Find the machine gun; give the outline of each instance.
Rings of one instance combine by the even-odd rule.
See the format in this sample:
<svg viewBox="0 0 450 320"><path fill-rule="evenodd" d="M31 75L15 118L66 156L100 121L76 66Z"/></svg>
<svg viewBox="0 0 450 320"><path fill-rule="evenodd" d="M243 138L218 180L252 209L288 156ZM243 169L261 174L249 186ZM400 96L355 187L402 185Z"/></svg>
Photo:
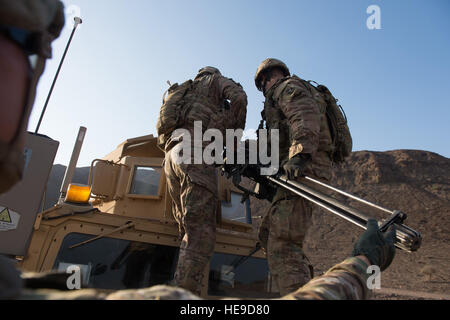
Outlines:
<svg viewBox="0 0 450 320"><path fill-rule="evenodd" d="M311 187L304 183L296 181L288 180L285 176L280 174L269 176L260 175L260 165L238 164L227 164L225 160L225 164L222 167L222 173L231 178L234 185L239 189L245 193L244 197L253 196L271 201L271 197L278 186L306 199L334 214L366 230L367 221L369 217L361 211L351 207ZM404 212L397 210L390 210L333 187L327 184L310 177L304 176L300 180L308 181L317 186L321 186L376 209L390 214L390 216L381 222L380 231L385 232L391 225L395 225L396 229L396 237L395 246L399 249L409 252L417 251L421 244L421 234L417 231L403 224L407 216ZM240 185L242 175L256 182L259 187L258 191L252 191Z"/></svg>

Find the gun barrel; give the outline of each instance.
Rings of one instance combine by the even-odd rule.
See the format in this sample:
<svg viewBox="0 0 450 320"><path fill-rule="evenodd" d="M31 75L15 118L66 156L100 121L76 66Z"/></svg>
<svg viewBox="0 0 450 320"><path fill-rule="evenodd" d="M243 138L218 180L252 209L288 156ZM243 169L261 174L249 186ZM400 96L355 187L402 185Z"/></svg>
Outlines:
<svg viewBox="0 0 450 320"><path fill-rule="evenodd" d="M313 191L312 189L293 181L290 181L286 179L271 177L273 176L267 176L267 179L273 183L286 189L310 201L331 212L360 227L365 229L367 223L368 217L345 205L317 191Z"/></svg>
<svg viewBox="0 0 450 320"><path fill-rule="evenodd" d="M396 229L396 241L395 246L400 249L405 251L412 252L416 251L420 248L422 239L421 234L417 231L403 224L399 224L395 223Z"/></svg>
<svg viewBox="0 0 450 320"><path fill-rule="evenodd" d="M392 214L394 213L394 211L384 208L368 201L351 194L341 190L333 187L327 184L317 180L310 177L305 176L305 179L320 185L334 191L353 199L363 203L367 205L378 209L385 212Z"/></svg>
<svg viewBox="0 0 450 320"><path fill-rule="evenodd" d="M291 181L283 177L266 176L267 180L308 200L352 223L366 230L368 216L356 209L348 206L322 193L296 181ZM410 252L416 251L421 246L421 237L420 233L402 223L393 223L396 227L396 241L395 246L402 250Z"/></svg>

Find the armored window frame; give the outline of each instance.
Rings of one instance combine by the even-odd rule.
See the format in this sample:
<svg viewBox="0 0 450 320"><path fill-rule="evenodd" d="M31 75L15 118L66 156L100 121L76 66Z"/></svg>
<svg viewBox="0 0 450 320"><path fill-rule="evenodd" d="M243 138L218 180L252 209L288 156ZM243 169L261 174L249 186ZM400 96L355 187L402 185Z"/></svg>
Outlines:
<svg viewBox="0 0 450 320"><path fill-rule="evenodd" d="M162 199L164 188L165 190L165 176L163 172L162 159L153 158L143 158L127 157L125 163L130 169L130 171L126 189L126 197L136 199L161 200ZM136 169L140 167L146 167L158 169L160 170L160 178L158 184L158 190L156 195L152 195L138 194L131 193L131 188L132 188L136 170Z"/></svg>

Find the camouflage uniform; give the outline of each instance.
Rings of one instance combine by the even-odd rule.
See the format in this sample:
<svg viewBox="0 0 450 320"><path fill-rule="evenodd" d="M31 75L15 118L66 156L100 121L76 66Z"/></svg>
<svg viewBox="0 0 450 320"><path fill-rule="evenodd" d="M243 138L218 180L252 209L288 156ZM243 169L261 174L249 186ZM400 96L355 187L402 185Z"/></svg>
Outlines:
<svg viewBox="0 0 450 320"><path fill-rule="evenodd" d="M351 257L333 267L322 276L314 278L304 286L280 298L282 300L361 300L369 298L370 292L366 285L369 275L366 271L369 266L362 260L355 257ZM201 300L202 298L182 288L174 287L163 285L156 285L148 288L124 290L120 290L110 293L105 290L87 289L75 290L70 292L57 290L45 289L39 289L35 290L25 289L16 297L17 299L36 300L44 299L49 300L107 299L108 300Z"/></svg>
<svg viewBox="0 0 450 320"><path fill-rule="evenodd" d="M21 179L24 167L23 146L29 118L35 98L37 84L45 66L46 59L52 57L51 42L58 37L64 24L63 3L57 0L0 0L0 34L2 38L19 47L25 57L32 54L36 54L37 60L33 66L28 60L27 90L19 123L13 138L9 143L0 141L0 193L5 192ZM15 268L13 262L0 255L0 299L13 298L19 295L23 284L20 274ZM5 105L3 100L0 108L9 110L10 106ZM13 69L17 66L9 66Z"/></svg>
<svg viewBox="0 0 450 320"><path fill-rule="evenodd" d="M369 298L370 292L367 286L367 282L369 275L367 272L368 264L362 260L356 257L351 257L329 269L324 275L313 279L296 291L289 294L281 298L287 300L307 300L363 300Z"/></svg>
<svg viewBox="0 0 450 320"><path fill-rule="evenodd" d="M331 162L329 154L332 142L326 116L326 102L317 91L305 81L295 76L290 76L279 80L265 93L266 99L262 115L266 122L267 129L279 129L279 138L280 166L284 165L288 160L300 153L311 155L312 160L304 170L303 174L327 181L331 178ZM279 188L276 193L262 223L259 236L262 244L267 253L269 266L271 272L277 281L281 295L286 294L308 282L313 275L312 267L302 249L305 236L311 223L312 205L307 200Z"/></svg>
<svg viewBox="0 0 450 320"><path fill-rule="evenodd" d="M216 211L218 204L218 197L216 169L213 165L197 164L192 160L191 164L177 163L175 148L181 136L172 135L166 143L164 168L167 180L168 191L173 201L173 213L179 225L182 239L177 268L174 278L176 284L200 295L204 270L214 250L215 243ZM188 130L194 140L194 121L201 121L203 131L212 128L218 129L225 135L225 129L243 129L245 125L247 98L245 93L241 86L230 79L223 77L219 72L199 74L194 81L193 89L187 93L184 99L185 103L182 110L184 114L184 124L182 128ZM201 150L208 143L199 142ZM195 153L192 149L192 159Z"/></svg>
<svg viewBox="0 0 450 320"><path fill-rule="evenodd" d="M37 84L45 66L45 60L52 57L51 42L58 37L64 24L64 12L62 2L55 0L0 0L0 35L15 42L24 51L24 56L37 55L36 63L33 65L28 61L28 89L24 100L24 104L18 127L12 140L8 143L0 141L0 193L5 192L14 184L21 179L24 168L24 164L23 149L28 121L31 112L35 97ZM2 105L2 109L9 107Z"/></svg>

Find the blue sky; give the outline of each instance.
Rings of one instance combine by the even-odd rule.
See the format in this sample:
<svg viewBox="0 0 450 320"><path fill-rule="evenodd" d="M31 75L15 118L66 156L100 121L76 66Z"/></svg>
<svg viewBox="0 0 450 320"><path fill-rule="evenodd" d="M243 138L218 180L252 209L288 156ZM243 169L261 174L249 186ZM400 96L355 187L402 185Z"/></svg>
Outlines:
<svg viewBox="0 0 450 320"><path fill-rule="evenodd" d="M218 67L223 74L241 83L248 96L247 128L257 128L264 98L254 85L253 78L259 62L270 56L283 60L295 75L327 85L342 105L347 115L354 142L354 150L384 151L398 149L419 149L435 152L450 158L450 99L448 95L450 91L450 2L446 0L413 0L382 1L376 0L241 1L229 0L225 1L65 0L67 22L61 35L54 43L53 55L38 86L38 93L29 126L29 131L34 131L52 81L72 28L73 15L78 11L84 22L76 32L51 98L39 132L59 141L60 146L54 163L68 164L79 126L87 126L87 133L77 166L88 166L93 159L105 156L125 139L156 133L155 126L163 92L168 88L166 81L180 82L193 77L202 66L210 65ZM366 25L368 5L377 4L381 10L381 30L369 30Z"/></svg>

